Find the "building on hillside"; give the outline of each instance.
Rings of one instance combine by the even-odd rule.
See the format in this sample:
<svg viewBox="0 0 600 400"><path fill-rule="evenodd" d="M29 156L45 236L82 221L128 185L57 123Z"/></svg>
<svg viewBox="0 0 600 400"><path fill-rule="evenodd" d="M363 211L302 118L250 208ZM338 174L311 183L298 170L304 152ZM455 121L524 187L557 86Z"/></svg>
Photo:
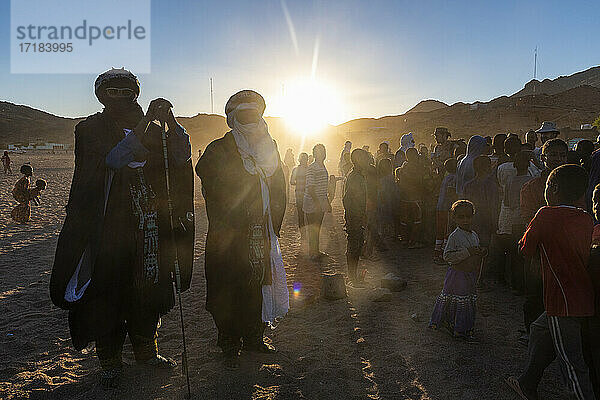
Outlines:
<svg viewBox="0 0 600 400"><path fill-rule="evenodd" d="M44 143L31 143L25 144L21 143L9 144L7 149L10 151L28 151L32 150L61 151L68 150L70 147L70 145L61 143L46 142Z"/></svg>

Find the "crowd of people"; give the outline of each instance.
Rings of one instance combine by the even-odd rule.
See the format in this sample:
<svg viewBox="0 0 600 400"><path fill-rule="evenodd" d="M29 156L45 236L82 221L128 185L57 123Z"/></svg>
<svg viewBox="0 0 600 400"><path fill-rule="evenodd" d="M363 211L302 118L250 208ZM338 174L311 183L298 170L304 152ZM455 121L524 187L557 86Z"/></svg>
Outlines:
<svg viewBox="0 0 600 400"><path fill-rule="evenodd" d="M310 154L300 153L297 160L290 148L282 159L263 117L265 99L250 89L233 94L224 108L231 131L207 145L192 170L190 137L174 117L169 100L153 99L145 113L137 102L141 87L136 76L124 69L112 69L97 77L94 93L105 109L81 121L75 129L75 167L64 224L57 245L50 286L52 303L69 311L69 326L74 347L81 350L93 341L102 368L101 381L107 387L116 386L122 374L122 347L129 334L137 364L152 368L173 368L177 362L158 353L157 328L161 317L175 306L175 295L190 288L193 265L194 227L193 170L201 179L208 220L205 254L206 308L214 319L225 368L239 368L242 351L273 353L276 348L263 337L266 326L275 326L289 309L289 295L279 237L288 202L294 202L301 239L312 262L319 263L330 257L320 249L321 226L341 185L347 243L348 285L364 287L366 272L361 258L375 259L393 245L413 249L432 246L432 261L447 268L442 292L433 300L429 327L470 343L474 341L478 290L504 284L523 296L523 333L518 342L528 347L528 362L522 374L505 378L508 385L524 399L535 399L544 369L558 357L567 383L578 399L594 399L600 395L600 224L600 161L599 144L583 139L571 151L551 121L521 138L516 134L471 137L468 141L452 139L450 130L439 126L433 133L436 146L417 145L411 132L402 136L396 152L384 141L373 155L367 145L356 149L348 140L339 157L337 174L328 172L326 146L317 143ZM39 179L31 189L32 167L26 164L12 194L19 202L12 217L23 222L29 218L31 200L35 202L47 183Z"/></svg>
<svg viewBox="0 0 600 400"><path fill-rule="evenodd" d="M544 122L539 129L527 131L522 141L518 134L498 134L493 137L473 136L468 141L452 140L448 129L439 126L433 133L436 143L431 152L425 144L417 148L412 133L401 136L399 149L393 154L387 142L381 143L375 155L367 147L353 148L351 141L346 142L339 158L338 176L329 176L323 162L327 154L322 143L314 147L312 164L307 153L301 153L297 167L286 154L286 167L291 170L290 184L294 189L301 239L308 238L308 254L314 262L328 256L320 251L318 238L324 213L331 211L331 188L341 179L346 230L348 277L351 285L364 286L365 271L360 268L360 258L374 257L373 248L384 251L396 242L410 250L433 244L433 262L448 266L442 291L435 301L429 327L446 332L458 339L473 343L478 288L504 285L523 297L523 325L518 342L528 348L529 360L525 370L519 377L507 377L506 381L523 399L537 399L537 387L545 369L557 356L565 373L565 380L579 399L592 399L599 395L600 357L600 258L593 253L600 244L600 225L593 226L600 216L600 151L595 152L599 143L581 139L571 151L553 122Z"/></svg>

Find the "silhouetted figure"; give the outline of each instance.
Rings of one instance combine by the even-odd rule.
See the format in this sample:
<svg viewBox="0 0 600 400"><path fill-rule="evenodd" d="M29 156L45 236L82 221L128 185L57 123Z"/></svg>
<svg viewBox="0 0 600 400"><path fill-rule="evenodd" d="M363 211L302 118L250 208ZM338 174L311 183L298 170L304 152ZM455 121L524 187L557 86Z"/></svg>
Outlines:
<svg viewBox="0 0 600 400"><path fill-rule="evenodd" d="M443 260L443 252L449 233L449 212L453 203L458 200L456 189L456 183L457 161L453 157L444 162L445 171L447 174L444 178L441 184L438 199L436 206L436 235L433 259L436 264L443 265L447 263Z"/></svg>
<svg viewBox="0 0 600 400"><path fill-rule="evenodd" d="M11 164L12 162L10 157L8 151L4 151L3 156L0 158L2 162L4 173L5 175L9 173L11 173L12 175Z"/></svg>
<svg viewBox="0 0 600 400"><path fill-rule="evenodd" d="M394 158L394 168L398 168L402 166L406 160L406 151L410 148L415 148L415 143L412 132L402 135L400 142L400 148L396 152Z"/></svg>
<svg viewBox="0 0 600 400"><path fill-rule="evenodd" d="M348 171L352 168L350 160L350 156L352 149L352 142L350 141L346 141L340 155L338 166L338 170L339 174L345 176L343 172L343 167L345 163L347 165L347 169ZM309 164L312 164L312 161L309 160Z"/></svg>
<svg viewBox="0 0 600 400"><path fill-rule="evenodd" d="M395 222L398 217L398 205L400 198L397 183L396 185L393 167L393 161L388 158L384 158L378 163L377 170L377 212L379 235L380 241L384 237L389 237L393 236L395 227Z"/></svg>
<svg viewBox="0 0 600 400"><path fill-rule="evenodd" d="M493 137L492 148L492 153L490 156L492 171L495 175L498 166L508 161L508 157L504 151L504 143L507 139L507 135L502 133L498 133Z"/></svg>
<svg viewBox="0 0 600 400"><path fill-rule="evenodd" d="M50 285L51 298L54 304L69 311L69 326L74 347L79 351L94 341L101 368L101 384L111 387L117 385L123 369L121 354L125 338L129 336L137 363L148 367L169 369L176 367L176 362L158 354L157 326L161 316L167 313L175 304L172 275L174 268L176 245L181 273L181 290L189 289L192 271L194 236L193 176L190 139L183 127L178 124L171 110L172 104L164 99L152 100L145 115L137 101L140 89L137 77L125 69L112 69L101 74L95 81L95 94L104 107L103 111L90 116L75 126L75 168L66 211L66 218L59 237ZM176 243L172 242L168 204L161 128L154 120L166 123L170 186Z"/></svg>
<svg viewBox="0 0 600 400"><path fill-rule="evenodd" d="M344 187L343 202L345 213L345 228L347 235L347 247L346 256L348 268L348 274L350 281L354 284L361 282L362 278L358 272L358 264L364 244L365 236L365 231L367 227L367 184L365 176L365 172L369 165L369 158L367 153L361 149L356 149L352 151L351 156L353 167L348 176Z"/></svg>
<svg viewBox="0 0 600 400"><path fill-rule="evenodd" d="M222 137L211 142L206 148L197 166L197 172L202 181L209 225L206 241L205 265L207 285L206 308L211 314L218 330L218 346L222 349L226 368L238 368L240 350L270 353L275 351L274 347L264 342L263 335L266 324L286 314L289 306L289 300L284 268L278 239L286 206L286 184L279 153L262 117L265 107L265 101L261 95L251 90L244 90L232 95L225 107L228 126L232 129Z"/></svg>
<svg viewBox="0 0 600 400"><path fill-rule="evenodd" d="M475 213L473 219L473 228L478 234L480 241L480 245L487 248L490 244L492 235L496 233L500 205L499 190L496 180L492 173L490 157L484 155L480 155L473 160L473 168L476 176L466 183L463 190L463 198L472 202L475 208Z"/></svg>
<svg viewBox="0 0 600 400"><path fill-rule="evenodd" d="M592 141L584 139L578 142L575 147L575 152L577 153L578 163L589 173L591 166L591 156L595 149Z"/></svg>
<svg viewBox="0 0 600 400"><path fill-rule="evenodd" d="M382 159L386 159L393 160L394 158L394 154L389 151L389 143L385 142L380 143L380 144L375 157L375 162L377 166Z"/></svg>
<svg viewBox="0 0 600 400"><path fill-rule="evenodd" d="M303 209L306 216L309 244L309 256L316 261L328 255L319 250L320 241L320 231L325 212L331 212L331 206L328 200L328 183L329 179L327 170L324 164L326 157L326 150L323 144L318 144L313 147L314 162L307 167L305 194L303 201Z"/></svg>
<svg viewBox="0 0 600 400"><path fill-rule="evenodd" d="M423 212L422 207L426 189L424 182L426 179L426 172L420 159L417 149L413 147L406 150L406 160L402 166L396 169L396 180L398 184L401 197L401 222L405 229L405 238L406 243L409 248L418 248L422 247L422 218Z"/></svg>
<svg viewBox="0 0 600 400"><path fill-rule="evenodd" d="M444 164L447 160L454 157L455 143L449 140L451 134L447 128L443 127L436 127L433 135L435 139L436 143L432 156L433 169L438 175L443 175L445 171Z"/></svg>
<svg viewBox="0 0 600 400"><path fill-rule="evenodd" d="M290 186L294 188L296 205L296 209L298 220L298 224L301 236L301 242L304 243L306 236L306 228L305 215L303 209L303 201L306 184L306 176L308 165L308 154L303 152L299 156L299 165L292 170L290 181Z"/></svg>

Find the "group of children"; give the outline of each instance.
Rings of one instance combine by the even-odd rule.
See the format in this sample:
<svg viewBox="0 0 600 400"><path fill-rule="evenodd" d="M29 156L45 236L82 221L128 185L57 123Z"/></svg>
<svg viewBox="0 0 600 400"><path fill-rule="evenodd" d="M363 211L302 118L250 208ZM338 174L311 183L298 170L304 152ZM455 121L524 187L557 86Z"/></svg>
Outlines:
<svg viewBox="0 0 600 400"><path fill-rule="evenodd" d="M578 399L594 399L600 395L600 344L597 339L600 332L600 253L592 244L592 236L600 238L600 225L594 226L594 219L585 209L587 188L599 184L589 177L588 171L594 167L589 146L583 145L584 150L569 152L567 144L555 136L543 137L538 160L528 146L514 134L493 141L504 144L503 150L496 144L493 154L482 136L475 136L470 139L466 155L459 162L456 170L454 160L446 160L445 165L448 174L441 185L440 200L445 199L455 188L457 199L450 207L450 226L457 226L445 241L442 260L436 258L436 262L449 264L443 288L435 303L429 326L434 329L443 329L458 338L473 342L477 289L482 278L489 284L506 283L517 292L525 294L523 312L526 332L519 340L528 346L528 361L523 374L506 378L507 383L522 399L538 399L537 390L545 369L554 359L559 358L568 385ZM600 220L600 184L592 197L596 221ZM441 200L438 204L438 224L444 226L448 204Z"/></svg>

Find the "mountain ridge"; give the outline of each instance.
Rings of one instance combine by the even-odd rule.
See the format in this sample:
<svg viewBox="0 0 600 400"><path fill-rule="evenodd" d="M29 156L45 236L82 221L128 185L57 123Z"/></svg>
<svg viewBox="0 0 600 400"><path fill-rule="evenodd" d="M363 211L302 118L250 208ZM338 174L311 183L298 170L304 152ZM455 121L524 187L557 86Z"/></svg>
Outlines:
<svg viewBox="0 0 600 400"><path fill-rule="evenodd" d="M550 120L556 122L559 127L578 126L583 123L591 123L600 113L600 65L567 76L526 83L523 89L510 96L500 96L488 102L463 103L459 102L449 105L434 99L423 100L403 114L385 116L377 118L362 117L329 127L322 136L336 141L355 136L360 140L367 142L380 139L395 140L403 133L414 131L418 141L430 142L432 133L436 126L445 126L453 132L453 137L467 138L474 134L492 135L501 132L524 132L529 129L539 127L542 121ZM0 149L8 144L46 141L70 144L74 142L73 131L76 124L84 118L62 117L24 105L19 105L0 100ZM200 113L191 117L178 117L178 121L185 127L189 134L194 148L203 148L213 139L221 136L229 130L224 116L215 114ZM289 133L283 120L277 117L266 117L271 132L280 145L294 145L301 142L297 137Z"/></svg>

